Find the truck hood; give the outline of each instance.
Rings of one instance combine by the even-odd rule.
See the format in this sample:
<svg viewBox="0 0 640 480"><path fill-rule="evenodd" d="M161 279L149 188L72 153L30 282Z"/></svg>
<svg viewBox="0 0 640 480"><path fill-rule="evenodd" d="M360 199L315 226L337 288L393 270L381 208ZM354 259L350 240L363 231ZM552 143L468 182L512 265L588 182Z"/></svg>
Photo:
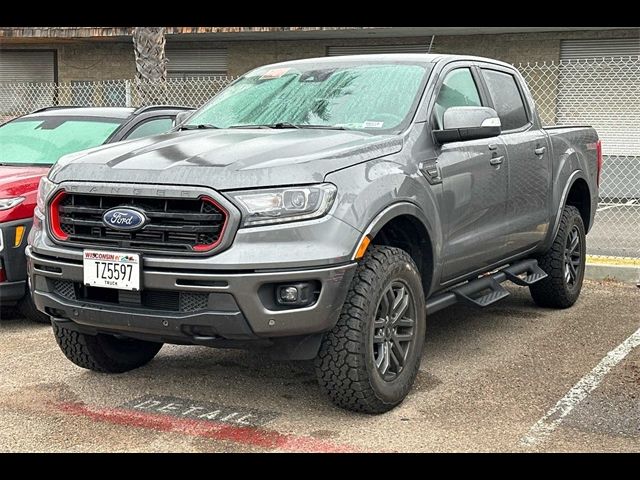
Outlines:
<svg viewBox="0 0 640 480"><path fill-rule="evenodd" d="M375 135L364 132L331 130L293 129L226 129L176 132L164 135L111 144L63 157L52 170L49 178L55 182L70 181L98 181L124 183L169 184L206 186L222 190L322 182L328 173L352 165L401 151L403 138L393 135Z"/></svg>

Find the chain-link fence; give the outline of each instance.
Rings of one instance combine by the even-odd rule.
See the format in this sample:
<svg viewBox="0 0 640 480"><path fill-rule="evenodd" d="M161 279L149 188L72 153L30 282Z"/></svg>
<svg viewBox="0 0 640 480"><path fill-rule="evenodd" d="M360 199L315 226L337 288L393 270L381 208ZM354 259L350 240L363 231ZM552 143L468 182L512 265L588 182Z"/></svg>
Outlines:
<svg viewBox="0 0 640 480"><path fill-rule="evenodd" d="M604 159L599 206L594 227L589 237L589 253L594 255L617 256L640 258L640 57L626 57L568 61L553 63L528 63L516 65L529 83L544 125L593 125L603 141ZM133 80L122 80L98 82L77 82L53 84L0 84L0 121L50 105L96 106L141 106L153 103L200 106L234 79L228 76L198 78L172 79L160 84L141 84Z"/></svg>
<svg viewBox="0 0 640 480"><path fill-rule="evenodd" d="M96 82L32 83L0 84L0 121L28 113L40 108L55 105L78 106L117 106L138 107L153 104L166 104L198 107L235 79L229 76L214 76L212 77L192 77L184 79L171 79L161 83L142 83L135 80L113 80Z"/></svg>
<svg viewBox="0 0 640 480"><path fill-rule="evenodd" d="M544 125L590 125L596 128L603 143L604 161L600 189L600 201L593 229L589 236L589 254L596 255L640 258L640 56L563 61L556 63L532 63L516 65L528 82Z"/></svg>

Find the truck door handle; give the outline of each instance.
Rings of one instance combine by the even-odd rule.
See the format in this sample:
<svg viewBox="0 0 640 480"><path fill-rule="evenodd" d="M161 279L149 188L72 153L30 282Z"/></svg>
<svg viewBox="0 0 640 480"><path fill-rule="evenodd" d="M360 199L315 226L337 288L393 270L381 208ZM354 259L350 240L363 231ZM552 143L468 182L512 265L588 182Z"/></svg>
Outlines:
<svg viewBox="0 0 640 480"><path fill-rule="evenodd" d="M546 147L539 147L534 150L535 154L540 156L545 154L546 152Z"/></svg>
<svg viewBox="0 0 640 480"><path fill-rule="evenodd" d="M504 160L504 156L500 156L498 157L494 157L490 159L490 163L492 166L496 166L502 164Z"/></svg>
<svg viewBox="0 0 640 480"><path fill-rule="evenodd" d="M489 144L488 147L490 151L494 151L498 149L498 146L495 144Z"/></svg>

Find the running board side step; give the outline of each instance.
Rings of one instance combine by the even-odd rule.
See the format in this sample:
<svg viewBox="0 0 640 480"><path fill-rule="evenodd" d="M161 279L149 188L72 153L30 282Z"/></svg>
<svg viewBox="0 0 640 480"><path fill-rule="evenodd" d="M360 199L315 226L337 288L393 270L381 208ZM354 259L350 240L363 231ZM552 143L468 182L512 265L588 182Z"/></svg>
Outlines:
<svg viewBox="0 0 640 480"><path fill-rule="evenodd" d="M460 302L472 306L483 308L509 296L509 292L500 284L508 280L520 286L529 286L547 277L546 273L539 267L536 260L524 260L494 273L490 275L486 275L455 288L447 292L436 295L427 301L427 313L431 314Z"/></svg>

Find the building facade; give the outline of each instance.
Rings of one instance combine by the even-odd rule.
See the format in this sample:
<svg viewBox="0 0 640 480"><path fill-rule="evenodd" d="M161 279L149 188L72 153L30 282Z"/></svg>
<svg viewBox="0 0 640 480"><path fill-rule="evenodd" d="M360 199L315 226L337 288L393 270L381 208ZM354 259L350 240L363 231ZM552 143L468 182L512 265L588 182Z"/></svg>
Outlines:
<svg viewBox="0 0 640 480"><path fill-rule="evenodd" d="M411 52L460 53L493 57L510 63L535 62L556 62L562 59L589 58L602 56L640 55L640 33L638 29L604 27L167 27L166 44L169 76L174 78L219 75L238 76L259 65L293 59L355 53ZM134 78L135 68L130 27L26 27L22 28L0 28L0 82L86 82Z"/></svg>

